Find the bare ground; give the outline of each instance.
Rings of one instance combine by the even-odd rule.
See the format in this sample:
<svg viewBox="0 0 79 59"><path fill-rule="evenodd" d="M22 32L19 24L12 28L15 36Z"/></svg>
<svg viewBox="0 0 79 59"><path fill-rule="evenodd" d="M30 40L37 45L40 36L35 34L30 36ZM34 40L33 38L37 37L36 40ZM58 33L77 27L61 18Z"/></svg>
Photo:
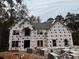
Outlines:
<svg viewBox="0 0 79 59"><path fill-rule="evenodd" d="M0 52L0 57L4 57L4 59L45 59L45 57L41 56L38 54L31 53L21 52Z"/></svg>

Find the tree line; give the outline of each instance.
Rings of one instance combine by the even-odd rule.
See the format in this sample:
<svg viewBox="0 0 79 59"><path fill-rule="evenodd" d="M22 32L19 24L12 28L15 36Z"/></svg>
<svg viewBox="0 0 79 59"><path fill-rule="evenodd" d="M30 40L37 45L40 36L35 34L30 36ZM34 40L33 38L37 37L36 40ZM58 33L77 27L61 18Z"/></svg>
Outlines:
<svg viewBox="0 0 79 59"><path fill-rule="evenodd" d="M21 20L21 19L26 17L27 15L28 17L28 11L26 7L22 2L22 0L14 0L16 1L10 0L0 0L0 51L4 51L8 49L9 43L8 45L9 39L9 27L13 25L15 23Z"/></svg>

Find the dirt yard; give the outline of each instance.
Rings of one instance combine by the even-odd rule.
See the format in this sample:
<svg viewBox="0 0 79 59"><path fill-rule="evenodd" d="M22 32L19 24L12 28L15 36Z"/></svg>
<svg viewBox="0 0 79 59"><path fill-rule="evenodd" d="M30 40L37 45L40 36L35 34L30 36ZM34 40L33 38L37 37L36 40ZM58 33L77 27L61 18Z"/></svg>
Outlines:
<svg viewBox="0 0 79 59"><path fill-rule="evenodd" d="M36 54L32 53L32 54L24 52L0 52L0 57L3 57L5 59L46 59L44 57L39 55L40 54Z"/></svg>

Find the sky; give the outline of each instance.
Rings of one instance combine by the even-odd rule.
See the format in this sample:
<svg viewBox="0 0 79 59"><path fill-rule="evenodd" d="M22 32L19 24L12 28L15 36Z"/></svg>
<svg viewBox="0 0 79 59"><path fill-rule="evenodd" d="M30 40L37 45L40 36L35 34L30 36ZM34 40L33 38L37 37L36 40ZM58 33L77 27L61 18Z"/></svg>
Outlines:
<svg viewBox="0 0 79 59"><path fill-rule="evenodd" d="M30 15L39 16L40 16L40 17L43 21L46 20L51 17L54 18L58 15L63 15L64 17L67 13L68 12L75 13L79 13L79 0L24 0L23 2L27 7Z"/></svg>

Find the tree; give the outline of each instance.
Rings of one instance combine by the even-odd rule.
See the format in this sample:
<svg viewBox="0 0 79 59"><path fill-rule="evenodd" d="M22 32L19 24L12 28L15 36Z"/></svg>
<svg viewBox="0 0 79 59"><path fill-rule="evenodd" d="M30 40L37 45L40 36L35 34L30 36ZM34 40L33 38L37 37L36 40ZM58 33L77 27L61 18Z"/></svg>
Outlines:
<svg viewBox="0 0 79 59"><path fill-rule="evenodd" d="M52 18L50 18L46 21L49 22L53 22L55 20Z"/></svg>
<svg viewBox="0 0 79 59"><path fill-rule="evenodd" d="M75 14L70 14L72 13L68 12L65 18L65 21L69 23L74 23L76 19L76 18Z"/></svg>
<svg viewBox="0 0 79 59"><path fill-rule="evenodd" d="M15 4L13 0L2 0L2 1L0 1L0 51L8 50L8 42L9 42L9 27L12 26L13 24L18 21L18 19L24 18L27 15L27 11L25 7L23 4L21 4L22 3L22 0L16 0L17 4L16 3ZM7 2L8 3L8 6L6 6L4 2ZM20 8L20 9L19 8ZM18 9L19 9L19 10ZM6 33L6 34L5 34Z"/></svg>
<svg viewBox="0 0 79 59"><path fill-rule="evenodd" d="M20 19L22 18L26 18L27 15L28 17L28 11L25 5L24 4L20 4L22 5L18 6L19 9L16 10L18 11L17 14Z"/></svg>
<svg viewBox="0 0 79 59"><path fill-rule="evenodd" d="M21 4L22 2L22 0L16 0L16 2Z"/></svg>
<svg viewBox="0 0 79 59"><path fill-rule="evenodd" d="M55 19L55 20L59 20L63 21L64 19L65 18L61 15L57 15Z"/></svg>
<svg viewBox="0 0 79 59"><path fill-rule="evenodd" d="M8 18L8 14L7 14L5 9L6 7L6 6L3 2L5 1L0 1L0 51L4 49L3 48L6 46L2 43L4 43L3 35L4 36L3 34L6 27L5 28L4 23L7 19ZM6 38L7 38L7 37L6 36ZM6 40L6 39L5 38L5 40ZM7 44L6 43L6 45L7 45Z"/></svg>

